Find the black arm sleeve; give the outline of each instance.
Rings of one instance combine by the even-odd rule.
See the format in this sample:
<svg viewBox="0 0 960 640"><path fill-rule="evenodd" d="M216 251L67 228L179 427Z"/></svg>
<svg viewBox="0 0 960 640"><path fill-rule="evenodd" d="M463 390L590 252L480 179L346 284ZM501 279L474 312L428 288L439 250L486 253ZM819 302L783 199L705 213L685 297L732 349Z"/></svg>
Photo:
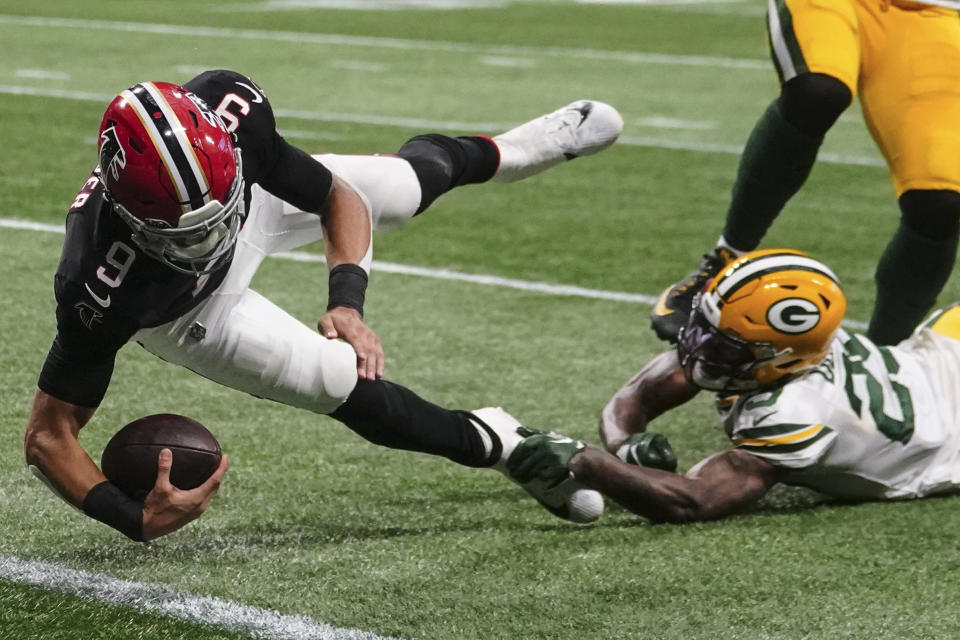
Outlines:
<svg viewBox="0 0 960 640"><path fill-rule="evenodd" d="M332 175L328 169L305 152L287 142L277 133L276 150L270 171L260 178L260 185L274 195L302 210L316 213L322 210L332 183Z"/></svg>

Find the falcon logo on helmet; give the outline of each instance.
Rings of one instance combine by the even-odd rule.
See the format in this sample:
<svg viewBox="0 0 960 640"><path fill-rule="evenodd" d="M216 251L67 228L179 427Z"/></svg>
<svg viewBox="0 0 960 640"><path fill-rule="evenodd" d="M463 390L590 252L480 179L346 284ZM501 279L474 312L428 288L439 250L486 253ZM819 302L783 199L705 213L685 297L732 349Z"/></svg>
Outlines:
<svg viewBox="0 0 960 640"><path fill-rule="evenodd" d="M117 137L116 129L112 122L107 124L111 125L100 133L99 165L103 174L109 173L115 181L119 179L119 170L125 167L126 163L126 157Z"/></svg>
<svg viewBox="0 0 960 640"><path fill-rule="evenodd" d="M757 251L746 254L730 264L698 294L688 324L681 333L678 348L681 364L688 379L699 387L717 391L742 391L774 386L817 365L827 353L829 344L845 313L846 301L835 274L824 264L798 251L780 249Z"/></svg>
<svg viewBox="0 0 960 640"><path fill-rule="evenodd" d="M241 157L223 123L199 98L180 86L161 82L144 82L120 93L108 106L101 124L99 143L100 165L106 191L117 214L131 227L133 240L145 253L180 272L199 276L229 263L244 212Z"/></svg>

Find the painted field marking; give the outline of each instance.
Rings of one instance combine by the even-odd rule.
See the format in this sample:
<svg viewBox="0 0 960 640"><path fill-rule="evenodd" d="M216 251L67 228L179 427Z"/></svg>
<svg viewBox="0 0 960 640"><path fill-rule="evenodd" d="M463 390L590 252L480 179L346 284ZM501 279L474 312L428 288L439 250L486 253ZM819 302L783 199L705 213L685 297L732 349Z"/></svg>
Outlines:
<svg viewBox="0 0 960 640"><path fill-rule="evenodd" d="M483 64L494 67L513 68L532 68L536 66L536 61L529 58L512 57L502 56L480 56L479 61Z"/></svg>
<svg viewBox="0 0 960 640"><path fill-rule="evenodd" d="M425 9L444 10L458 10L474 8L499 8L508 4L508 0L266 0L262 2L250 4L230 4L216 5L217 11L244 12L263 12L324 9L339 9L371 11L421 10Z"/></svg>
<svg viewBox="0 0 960 640"><path fill-rule="evenodd" d="M479 45L467 43L313 33L167 24L20 16L0 15L0 24L49 28L130 32L189 38L215 38L236 39L390 49L433 51L519 57L541 56L620 61L625 63L672 65L770 71L770 64L767 60L716 56L682 55L576 48L497 45Z"/></svg>
<svg viewBox="0 0 960 640"><path fill-rule="evenodd" d="M123 606L184 621L214 626L247 634L253 637L281 640L388 640L382 636L360 630L340 628L303 616L290 615L207 596L201 596L175 590L163 585L122 580L106 575L71 569L54 563L0 555L0 578L13 582L68 594L114 606Z"/></svg>
<svg viewBox="0 0 960 640"><path fill-rule="evenodd" d="M717 123L712 121L702 120L690 120L680 119L659 116L645 117L634 122L644 127L659 129L679 129L702 130L713 130L718 128Z"/></svg>
<svg viewBox="0 0 960 640"><path fill-rule="evenodd" d="M388 71L388 67L386 65L358 60L351 60L333 59L328 62L334 68L344 69L349 71L353 71L375 73L382 73Z"/></svg>
<svg viewBox="0 0 960 640"><path fill-rule="evenodd" d="M658 138L634 136L620 136L615 144L622 145L666 149L681 150L705 153L716 153L734 155L742 155L743 145L733 145L680 141ZM818 162L851 166L880 167L886 167L884 160L879 156L851 156L833 153L821 152L817 157Z"/></svg>
<svg viewBox="0 0 960 640"><path fill-rule="evenodd" d="M491 133L504 132L518 123L508 123L445 121L366 114L343 113L277 108L274 113L280 117L311 121L348 123L369 125L402 127L422 130ZM741 154L743 146L681 141L659 138L635 136L622 136L617 141L618 145L689 151L703 153ZM0 85L0 94L44 97L94 102L105 105L113 99L114 94L12 85ZM860 156L850 156L824 152L819 154L818 161L831 164L877 167L885 167L884 161L880 157ZM639 119L638 123L642 126L675 129L703 129L712 125L703 121L687 121L652 117Z"/></svg>
<svg viewBox="0 0 960 640"><path fill-rule="evenodd" d="M42 80L70 80L70 74L61 71L44 69L17 69L14 73L15 77Z"/></svg>
<svg viewBox="0 0 960 640"><path fill-rule="evenodd" d="M621 302L651 306L655 305L659 296L654 295L593 289L570 285L515 279L492 275L465 273L447 269L409 265L374 260L372 265L375 270L387 273L462 282L486 286L493 286L557 296L567 296ZM0 228L19 229L64 234L63 226L22 220L0 218ZM326 263L325 256L318 254L298 251L273 254L271 257L292 261L312 263ZM855 330L866 330L866 323L848 319L842 324Z"/></svg>
<svg viewBox="0 0 960 640"><path fill-rule="evenodd" d="M605 5L648 5L661 6L684 5L713 4L742 4L745 0L574 0L578 4Z"/></svg>

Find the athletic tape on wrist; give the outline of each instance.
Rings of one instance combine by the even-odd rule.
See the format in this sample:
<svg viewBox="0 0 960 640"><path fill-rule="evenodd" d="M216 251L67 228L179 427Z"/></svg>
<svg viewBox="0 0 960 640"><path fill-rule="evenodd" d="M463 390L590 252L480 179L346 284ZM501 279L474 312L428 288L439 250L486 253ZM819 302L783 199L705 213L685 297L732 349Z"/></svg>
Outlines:
<svg viewBox="0 0 960 640"><path fill-rule="evenodd" d="M131 498L125 494L115 485L107 480L94 486L85 496L81 506L84 513L90 517L110 526L135 541L143 542L143 504Z"/></svg>
<svg viewBox="0 0 960 640"><path fill-rule="evenodd" d="M337 307L346 307L356 310L362 316L368 277L366 271L357 264L341 264L331 269L329 276L329 289L327 310Z"/></svg>

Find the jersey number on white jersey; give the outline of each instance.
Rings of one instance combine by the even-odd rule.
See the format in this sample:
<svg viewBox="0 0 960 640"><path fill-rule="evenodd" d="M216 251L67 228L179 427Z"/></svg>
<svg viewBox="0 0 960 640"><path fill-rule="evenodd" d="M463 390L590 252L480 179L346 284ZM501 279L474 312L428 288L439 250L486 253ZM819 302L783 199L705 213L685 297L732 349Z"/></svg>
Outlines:
<svg viewBox="0 0 960 640"><path fill-rule="evenodd" d="M884 391L883 386L876 376L868 370L865 362L872 353L856 336L852 336L844 345L845 351L843 358L847 374L845 388L851 408L859 415L863 404L867 405L870 414L873 418L879 431L892 440L903 443L908 443L914 431L914 409L909 390L894 378L901 366L887 347L877 347L885 370L881 377L889 382L890 389L898 402L902 419L894 418L885 411ZM864 379L865 384L858 389L856 382L860 378ZM865 387L866 394L864 399L862 391Z"/></svg>

